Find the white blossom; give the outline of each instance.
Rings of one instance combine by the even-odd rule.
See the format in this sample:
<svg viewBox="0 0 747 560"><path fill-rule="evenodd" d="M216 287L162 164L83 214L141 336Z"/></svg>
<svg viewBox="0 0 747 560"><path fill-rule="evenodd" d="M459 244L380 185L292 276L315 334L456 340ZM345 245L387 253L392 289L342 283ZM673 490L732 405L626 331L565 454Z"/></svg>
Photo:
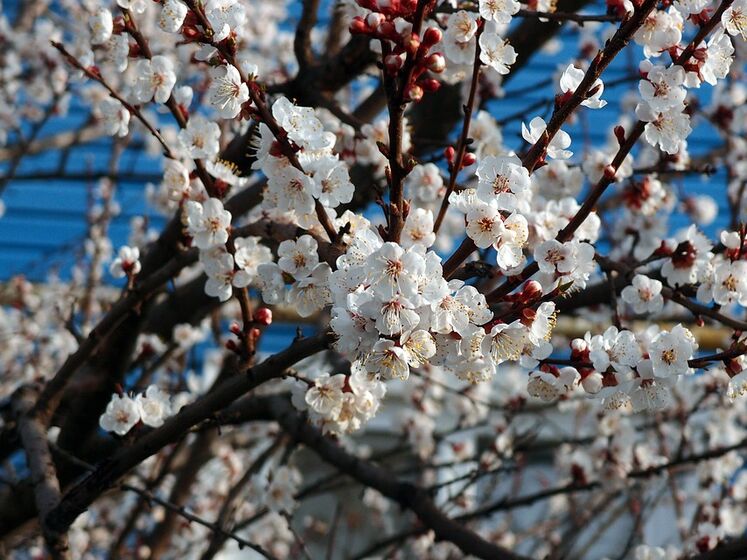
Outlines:
<svg viewBox="0 0 747 560"><path fill-rule="evenodd" d="M141 269L141 264L139 260L140 253L137 247L124 246L119 249L118 256L112 262L110 266L110 272L114 278L121 278L127 275L137 275Z"/></svg>
<svg viewBox="0 0 747 560"><path fill-rule="evenodd" d="M559 130L548 144L546 152L548 156L555 159L567 159L572 156L572 152L567 150L571 143L571 138L565 131ZM536 143L544 136L547 125L541 117L535 117L530 122L528 127L522 122L522 137L528 142L532 144Z"/></svg>
<svg viewBox="0 0 747 560"><path fill-rule="evenodd" d="M217 110L219 115L223 118L231 119L236 117L240 112L242 104L246 102L249 98L248 86L242 81L238 71L234 66L229 64L213 69L211 73L212 80L208 92L209 103Z"/></svg>
<svg viewBox="0 0 747 560"><path fill-rule="evenodd" d="M118 395L114 394L105 411L101 416L99 420L99 424L102 429L109 432L113 432L118 435L123 436L129 432L140 420L140 408L134 400L126 395Z"/></svg>
<svg viewBox="0 0 747 560"><path fill-rule="evenodd" d="M140 419L145 425L156 428L162 425L171 412L171 406L169 396L163 392L160 388L155 385L150 385L146 390L144 394L137 394L135 401L140 411Z"/></svg>
<svg viewBox="0 0 747 560"><path fill-rule="evenodd" d="M508 74L511 65L516 61L517 55L513 47L505 40L494 33L484 32L480 35L479 41L480 49L480 61L502 75Z"/></svg>
<svg viewBox="0 0 747 560"><path fill-rule="evenodd" d="M631 305L635 313L639 314L648 313L656 313L660 312L663 306L663 298L661 294L662 287L662 283L656 279L652 279L644 275L638 274L633 278L631 285L627 286L622 290L621 295L623 301Z"/></svg>
<svg viewBox="0 0 747 560"><path fill-rule="evenodd" d="M487 21L491 20L501 24L506 24L511 21L511 17L519 11L520 7L519 1L511 0L479 0L479 12L481 17Z"/></svg>
<svg viewBox="0 0 747 560"><path fill-rule="evenodd" d="M217 155L219 150L220 129L217 124L208 120L203 115L194 115L189 120L186 127L179 132L178 138L183 148L189 156L195 159L211 159Z"/></svg>
<svg viewBox="0 0 747 560"><path fill-rule="evenodd" d="M582 81L585 75L584 71L576 67L572 64L569 64L561 76L560 81L560 88L563 93L568 93L572 94L576 92ZM596 79L588 91L593 92L590 96L582 101L581 105L594 109L603 108L608 103L604 100L600 100L604 90L604 86L601 79Z"/></svg>
<svg viewBox="0 0 747 560"><path fill-rule="evenodd" d="M164 31L171 33L177 33L181 28L188 11L187 6L180 0L166 0L163 4L159 18L159 27Z"/></svg>
<svg viewBox="0 0 747 560"><path fill-rule="evenodd" d="M174 70L174 66L170 58L161 55L157 55L150 59L140 59L133 66L136 77L134 88L135 99L139 102L147 102L153 99L158 103L165 103L171 95L172 90L176 81L176 75Z"/></svg>
<svg viewBox="0 0 747 560"><path fill-rule="evenodd" d="M694 352L697 348L697 344L692 334L689 330L678 324L669 332L663 331L653 339L649 352L654 374L657 378L690 373L692 371L687 361L692 358Z"/></svg>
<svg viewBox="0 0 747 560"><path fill-rule="evenodd" d="M195 246L201 249L208 249L217 245L225 244L228 239L228 228L231 223L231 214L223 208L221 201L216 198L210 198L202 204L195 201L189 201L185 204L187 227Z"/></svg>

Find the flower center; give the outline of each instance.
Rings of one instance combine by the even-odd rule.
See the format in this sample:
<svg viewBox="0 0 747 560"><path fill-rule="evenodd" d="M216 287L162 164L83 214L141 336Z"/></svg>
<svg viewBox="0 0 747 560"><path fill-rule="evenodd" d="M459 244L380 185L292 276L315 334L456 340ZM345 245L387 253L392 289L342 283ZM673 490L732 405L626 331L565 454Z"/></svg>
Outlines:
<svg viewBox="0 0 747 560"><path fill-rule="evenodd" d="M730 273L729 276L721 283L728 291L733 292L737 292L738 283L738 279Z"/></svg>
<svg viewBox="0 0 747 560"><path fill-rule="evenodd" d="M385 274L389 276L395 277L400 275L403 269L403 265L401 261L391 260L387 260L385 271Z"/></svg>
<svg viewBox="0 0 747 560"><path fill-rule="evenodd" d="M672 365L675 361L676 357L676 352L672 349L668 349L661 352L661 357L662 361L668 365Z"/></svg>
<svg viewBox="0 0 747 560"><path fill-rule="evenodd" d="M505 193L510 191L510 182L507 176L499 175L494 179L492 186L495 194Z"/></svg>
<svg viewBox="0 0 747 560"><path fill-rule="evenodd" d="M482 232L487 232L491 231L495 222L493 218L488 217L484 217L479 219L477 223L479 227Z"/></svg>

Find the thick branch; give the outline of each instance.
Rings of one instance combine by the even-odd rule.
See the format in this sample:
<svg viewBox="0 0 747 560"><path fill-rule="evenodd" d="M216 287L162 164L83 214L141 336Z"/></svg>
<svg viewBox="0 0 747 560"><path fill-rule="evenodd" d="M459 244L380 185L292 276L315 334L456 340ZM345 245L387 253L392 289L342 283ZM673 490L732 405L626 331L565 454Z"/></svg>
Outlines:
<svg viewBox="0 0 747 560"><path fill-rule="evenodd" d="M132 446L122 450L66 493L61 502L47 517L46 521L53 530L63 531L104 492L135 466L167 445L176 442L187 433L189 429L251 390L265 382L282 376L285 370L297 362L325 348L331 340L331 335L325 333L312 337L298 340L285 350L269 358L257 366L244 372L239 371L220 386L194 403L184 408L162 426L139 438Z"/></svg>
<svg viewBox="0 0 747 560"><path fill-rule="evenodd" d="M448 541L459 547L464 554L492 560L515 559L520 557L505 549L489 542L463 525L448 517L437 508L425 490L412 484L398 480L387 470L350 454L307 422L285 398L270 398L263 400L266 413L278 422L287 433L310 448L325 461L365 485L377 490L390 499L415 513L423 524L434 532L438 540Z"/></svg>
<svg viewBox="0 0 747 560"><path fill-rule="evenodd" d="M34 413L34 406L38 393L35 389L28 387L21 387L14 398L14 412L17 417L17 427L21 442L25 451L27 463L34 488L35 500L43 536L49 551L53 558L62 560L71 558L65 529L58 531L50 527L45 521L46 515L60 503L60 485L47 440L45 422Z"/></svg>

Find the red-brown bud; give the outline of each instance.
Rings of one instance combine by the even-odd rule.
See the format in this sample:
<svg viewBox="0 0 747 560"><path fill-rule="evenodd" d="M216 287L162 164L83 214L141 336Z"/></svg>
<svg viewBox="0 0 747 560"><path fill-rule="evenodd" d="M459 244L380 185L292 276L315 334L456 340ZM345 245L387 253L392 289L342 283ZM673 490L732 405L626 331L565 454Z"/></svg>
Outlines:
<svg viewBox="0 0 747 560"><path fill-rule="evenodd" d="M367 25L359 15L353 19L349 27L350 34L361 34L365 33L369 30Z"/></svg>
<svg viewBox="0 0 747 560"><path fill-rule="evenodd" d="M393 23L384 20L381 24L376 27L376 32L381 36L387 38L392 38L398 36L396 29Z"/></svg>
<svg viewBox="0 0 747 560"><path fill-rule="evenodd" d="M386 70L389 75L394 75L402 68L403 64L403 60L401 56L394 54L390 54L385 57L384 61L384 65Z"/></svg>
<svg viewBox="0 0 747 560"><path fill-rule="evenodd" d="M438 43L442 40L443 34L441 30L435 27L430 27L424 31L422 43L424 47L429 48Z"/></svg>
<svg viewBox="0 0 747 560"><path fill-rule="evenodd" d="M623 126L618 125L614 129L614 133L616 138L618 142L621 146L624 144L625 140L625 130Z"/></svg>
<svg viewBox="0 0 747 560"><path fill-rule="evenodd" d="M733 376L740 374L743 369L739 362L735 359L731 359L727 361L726 360L725 365L728 373L730 377L735 377Z"/></svg>
<svg viewBox="0 0 747 560"><path fill-rule="evenodd" d="M524 288L522 292L522 295L527 301L536 299L542 296L543 292L541 284L535 280L531 280L526 283Z"/></svg>
<svg viewBox="0 0 747 560"><path fill-rule="evenodd" d="M419 82L419 84L423 89L425 91L432 93L436 91L441 87L441 83L437 80L432 78L428 78Z"/></svg>
<svg viewBox="0 0 747 560"><path fill-rule="evenodd" d="M446 63L445 59L441 53L432 53L426 58L425 63L426 67L432 72L436 73L440 73L444 71L446 67Z"/></svg>

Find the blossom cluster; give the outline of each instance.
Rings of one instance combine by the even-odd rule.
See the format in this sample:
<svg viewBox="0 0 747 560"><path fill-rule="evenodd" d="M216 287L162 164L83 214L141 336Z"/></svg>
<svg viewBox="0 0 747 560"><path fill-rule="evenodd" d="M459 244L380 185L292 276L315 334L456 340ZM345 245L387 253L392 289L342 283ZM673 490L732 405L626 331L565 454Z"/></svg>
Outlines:
<svg viewBox="0 0 747 560"><path fill-rule="evenodd" d="M99 424L103 430L122 436L126 435L133 427L139 423L156 428L162 426L165 420L172 414L171 398L156 385L150 385L143 393L139 393L133 398L126 394L114 394L99 420Z"/></svg>
<svg viewBox="0 0 747 560"><path fill-rule="evenodd" d="M281 2L94 0L62 6L86 25L70 35L44 16L25 34L1 23L0 143L4 160L16 158L9 137L40 151L44 143L25 137L24 118L38 125L66 112L74 90L91 107L90 119L77 138L112 137L111 169L89 194L87 238L67 281L53 275L44 286L17 277L0 296L0 363L9 378L0 395L10 399L65 368L70 353L82 358L49 429L50 443L82 453L69 430L77 392L95 395L81 413L106 432L137 439L140 424L157 430L189 400L216 429L194 430L190 413L169 423L192 422L181 434L186 445L162 450L133 470L132 481L155 480L153 516L134 501L124 532L70 530L74 555L144 543L136 554L157 556L161 521L183 513L217 520L174 533L169 558L221 546L232 530L278 557L297 557L308 542L361 523L350 511L335 512L333 530L298 506L308 494L348 484L324 478L303 487L310 448L350 479L367 481L362 499L371 525L389 534L412 519L394 512L357 466L376 454L369 444L379 434L415 464L422 493L453 521L551 498L540 532L507 515L466 528L488 544L572 557L575 543L560 527L586 527L599 504L573 493L591 487L635 513L658 482L671 498L680 526L677 547L636 546L635 558L674 558L711 549L747 530L743 507L747 489L740 449L745 440L747 261L747 93L744 84L746 1L675 0L661 3L608 0L606 14L557 12L552 0L462 2L399 0L346 0L335 4L332 23L307 12L319 3L303 3L301 18ZM236 369L251 378L273 344L270 335L280 322L314 325L326 351L320 361L302 360L307 345L301 329L267 382L234 400L238 414L213 414L211 395ZM116 169L123 146L163 165L156 179L144 189L150 213L132 218L128 240L113 245L111 227L122 215ZM547 78L547 98L525 106L526 88L506 85L531 57L556 53L574 51ZM395 542L392 557L452 558L466 555L422 518L415 535ZM525 20L558 21L570 33L527 47ZM121 506L104 495L80 526L117 527ZM534 495L521 469L528 464L555 486ZM622 112L605 136L593 119L616 108ZM697 127L708 128L721 143L718 149L695 142ZM516 471L515 487L491 505L508 471ZM521 111L496 119L494 107L518 99ZM160 236L152 227L150 210L172 218ZM0 410L0 428L6 436L19 419ZM692 468L691 477L681 487L672 467ZM717 179L726 182L722 204L715 201ZM170 456L179 467L158 476ZM105 283L112 278L126 280L124 291ZM705 179L698 195L689 190L698 177ZM681 495L697 506L692 516Z"/></svg>
<svg viewBox="0 0 747 560"><path fill-rule="evenodd" d="M308 410L311 419L318 422L326 432L345 433L359 430L361 426L375 415L386 392L386 384L369 377L365 371L355 367L350 375L338 374L333 375L321 373L305 391L299 385L295 385L294 404L301 410Z"/></svg>

